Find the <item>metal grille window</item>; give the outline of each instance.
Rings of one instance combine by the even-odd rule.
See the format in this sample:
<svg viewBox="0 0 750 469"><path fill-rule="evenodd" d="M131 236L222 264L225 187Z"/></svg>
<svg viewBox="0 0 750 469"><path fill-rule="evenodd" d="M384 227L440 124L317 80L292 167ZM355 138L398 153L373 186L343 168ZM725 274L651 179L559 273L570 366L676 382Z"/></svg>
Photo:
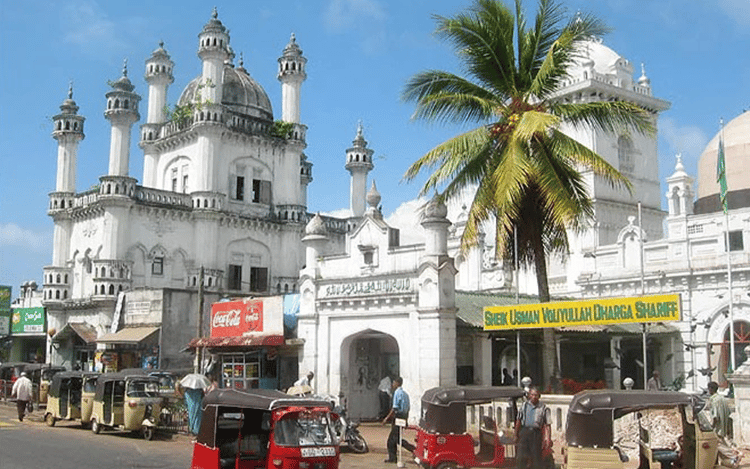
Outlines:
<svg viewBox="0 0 750 469"><path fill-rule="evenodd" d="M260 362L260 352L251 352L253 353L242 354L222 355L222 368L223 388L246 389L252 389L259 388L261 375Z"/></svg>

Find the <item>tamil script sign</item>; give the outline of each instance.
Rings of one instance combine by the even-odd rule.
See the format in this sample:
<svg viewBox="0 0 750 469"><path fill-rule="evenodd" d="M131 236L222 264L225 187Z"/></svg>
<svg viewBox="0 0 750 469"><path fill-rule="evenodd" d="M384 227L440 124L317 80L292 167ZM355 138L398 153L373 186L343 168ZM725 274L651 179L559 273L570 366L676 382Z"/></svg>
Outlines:
<svg viewBox="0 0 750 469"><path fill-rule="evenodd" d="M12 334L44 334L45 318L45 312L43 307L36 307L34 308L19 308L13 309L11 323L11 330Z"/></svg>
<svg viewBox="0 0 750 469"><path fill-rule="evenodd" d="M679 293L678 294L660 295L560 302L537 304L529 304L484 308L484 331L509 330L523 328L537 328L588 325L608 325L620 323L641 323L671 321L681 320L681 301Z"/></svg>

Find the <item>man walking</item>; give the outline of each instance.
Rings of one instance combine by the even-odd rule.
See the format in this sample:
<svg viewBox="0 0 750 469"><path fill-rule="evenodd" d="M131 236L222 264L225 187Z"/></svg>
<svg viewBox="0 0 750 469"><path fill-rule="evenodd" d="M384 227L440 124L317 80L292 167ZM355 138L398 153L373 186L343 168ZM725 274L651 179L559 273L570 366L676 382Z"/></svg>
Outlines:
<svg viewBox="0 0 750 469"><path fill-rule="evenodd" d="M718 393L718 383L712 381L707 384L709 397L702 411L706 413L718 438L718 458L720 463L727 467L738 467L743 454L736 450L733 442L730 437L730 410L728 402L722 394Z"/></svg>
<svg viewBox="0 0 750 469"><path fill-rule="evenodd" d="M379 383L378 387L380 408L379 418L384 419L388 414L390 409L392 389L392 380L387 374Z"/></svg>
<svg viewBox="0 0 750 469"><path fill-rule="evenodd" d="M552 447L550 421L551 417L550 412L546 405L540 402L540 393L536 387L529 387L528 399L522 406L518 414L515 424L515 436L517 444L517 468L522 469L527 469L530 460L532 469L542 469L542 450Z"/></svg>
<svg viewBox="0 0 750 469"><path fill-rule="evenodd" d="M17 410L19 421L23 421L28 403L32 400L32 384L26 372L22 372L20 377L13 384L11 396L16 398Z"/></svg>
<svg viewBox="0 0 750 469"><path fill-rule="evenodd" d="M388 458L383 462L390 463L397 463L397 447L399 440L399 428L396 424L395 419L402 419L407 420L410 407L409 395L402 389L403 379L400 377L395 377L392 383L393 396L391 409L388 414L384 419L382 423L384 425L392 418L392 426L387 440Z"/></svg>

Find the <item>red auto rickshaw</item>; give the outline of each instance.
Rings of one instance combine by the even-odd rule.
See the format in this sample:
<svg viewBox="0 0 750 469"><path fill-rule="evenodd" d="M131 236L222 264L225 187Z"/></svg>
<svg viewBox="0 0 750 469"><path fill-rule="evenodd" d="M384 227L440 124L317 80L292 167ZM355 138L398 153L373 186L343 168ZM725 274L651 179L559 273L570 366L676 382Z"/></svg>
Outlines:
<svg viewBox="0 0 750 469"><path fill-rule="evenodd" d="M339 445L332 426L333 420L337 417L332 412L331 402L313 397L297 397L273 390L258 389L246 390L220 389L208 393L204 398L201 424L193 450L191 469L225 469L288 468L338 469L340 456Z"/></svg>
<svg viewBox="0 0 750 469"><path fill-rule="evenodd" d="M518 401L524 397L524 390L516 387L460 386L456 387L438 387L427 390L422 396L420 421L417 429L416 446L413 452L416 463L427 469L447 469L477 467L515 467L516 463L513 425L518 411ZM467 406L474 405L491 404L498 401L503 401L508 404L501 407L489 406L483 407L489 410L486 415L479 414L479 428L475 435L467 431ZM549 449L547 457L552 456Z"/></svg>

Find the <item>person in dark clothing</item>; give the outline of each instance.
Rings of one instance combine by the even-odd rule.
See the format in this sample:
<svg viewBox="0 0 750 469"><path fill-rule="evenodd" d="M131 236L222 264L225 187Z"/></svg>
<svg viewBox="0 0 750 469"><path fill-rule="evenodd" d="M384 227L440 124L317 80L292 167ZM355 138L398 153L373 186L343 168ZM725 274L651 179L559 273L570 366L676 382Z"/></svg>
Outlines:
<svg viewBox="0 0 750 469"><path fill-rule="evenodd" d="M521 406L515 424L515 435L517 446L517 469L527 469L530 460L532 469L543 469L542 451L546 448L551 448L550 412L546 405L540 402L540 394L537 388L531 387L528 394L529 399Z"/></svg>
<svg viewBox="0 0 750 469"><path fill-rule="evenodd" d="M513 382L513 378L507 368L503 368L502 373L503 376L502 383L503 386L510 386L514 384Z"/></svg>

